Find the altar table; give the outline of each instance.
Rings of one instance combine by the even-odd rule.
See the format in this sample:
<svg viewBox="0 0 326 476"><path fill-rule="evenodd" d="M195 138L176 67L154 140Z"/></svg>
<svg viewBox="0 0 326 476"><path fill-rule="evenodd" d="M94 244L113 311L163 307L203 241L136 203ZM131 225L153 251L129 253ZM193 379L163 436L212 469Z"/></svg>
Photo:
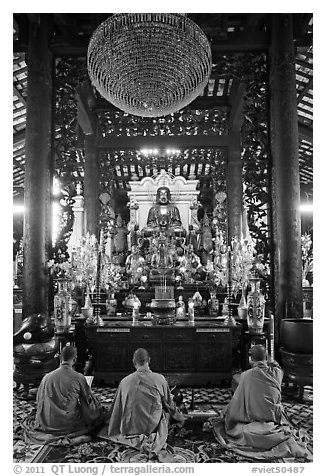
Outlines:
<svg viewBox="0 0 326 476"><path fill-rule="evenodd" d="M93 357L95 381L117 385L124 376L134 371L132 360L133 352L140 347L147 348L151 357L150 367L153 371L163 373L171 385L202 385L217 384L232 377L232 349L240 339L241 325L239 324L235 327L223 326L223 320L209 318L197 320L193 325L187 321L177 321L173 326L161 325L154 325L149 321L143 320L135 324L130 320L123 319L117 320L107 320L102 328L94 325L85 325L85 331L88 347Z"/></svg>

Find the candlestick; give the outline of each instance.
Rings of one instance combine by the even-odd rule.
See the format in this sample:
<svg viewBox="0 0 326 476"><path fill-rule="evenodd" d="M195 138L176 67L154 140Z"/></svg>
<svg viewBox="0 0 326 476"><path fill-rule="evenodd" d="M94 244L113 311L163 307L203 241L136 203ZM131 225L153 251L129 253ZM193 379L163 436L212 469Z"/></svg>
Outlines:
<svg viewBox="0 0 326 476"><path fill-rule="evenodd" d="M272 313L270 316L270 330L269 328L270 334L270 352L271 360L274 360L274 316Z"/></svg>

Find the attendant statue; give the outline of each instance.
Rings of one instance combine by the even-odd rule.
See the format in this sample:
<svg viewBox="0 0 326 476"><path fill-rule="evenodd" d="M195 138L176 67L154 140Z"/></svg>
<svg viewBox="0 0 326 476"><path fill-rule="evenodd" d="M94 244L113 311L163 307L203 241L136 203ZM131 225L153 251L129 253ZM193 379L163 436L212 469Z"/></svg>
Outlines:
<svg viewBox="0 0 326 476"><path fill-rule="evenodd" d="M130 241L132 247L134 245L139 246L140 244L141 234L139 229L139 225L137 224L136 223L130 233Z"/></svg>
<svg viewBox="0 0 326 476"><path fill-rule="evenodd" d="M140 280L141 276L145 275L147 271L146 269L146 265L144 257L140 253L138 248L136 245L132 245L131 250L131 254L127 257L125 265L127 277L131 285L135 285L140 284Z"/></svg>
<svg viewBox="0 0 326 476"><path fill-rule="evenodd" d="M156 204L150 208L147 220L147 225L143 230L145 236L151 236L161 230L165 232L167 231L169 235L185 236L186 232L182 225L179 211L177 207L170 203L171 199L170 189L164 186L158 188L156 196Z"/></svg>
<svg viewBox="0 0 326 476"><path fill-rule="evenodd" d="M188 244L186 245L192 245L193 248L196 253L198 249L198 233L196 229L194 228L192 224L189 225L189 230L186 243Z"/></svg>
<svg viewBox="0 0 326 476"><path fill-rule="evenodd" d="M188 248L184 256L180 258L179 262L180 264L180 269L184 270L183 274L184 274L186 284L187 283L191 283L195 281L202 281L206 276L206 272L202 265L201 261L197 254L195 253L192 245L188 245Z"/></svg>
<svg viewBox="0 0 326 476"><path fill-rule="evenodd" d="M205 213L202 226L200 240L200 248L202 255L202 261L205 265L207 262L209 258L210 260L212 255L213 249L213 238L209 219L206 212Z"/></svg>
<svg viewBox="0 0 326 476"><path fill-rule="evenodd" d="M119 254L124 253L127 249L127 237L128 231L123 220L122 219L121 215L118 215L116 223L116 228L115 233L113 239L114 249L114 253Z"/></svg>

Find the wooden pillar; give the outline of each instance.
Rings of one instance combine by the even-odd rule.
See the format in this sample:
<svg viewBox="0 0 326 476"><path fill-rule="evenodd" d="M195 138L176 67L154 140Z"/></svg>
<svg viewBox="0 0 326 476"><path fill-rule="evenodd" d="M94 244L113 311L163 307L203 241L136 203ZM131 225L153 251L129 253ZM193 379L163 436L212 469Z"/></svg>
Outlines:
<svg viewBox="0 0 326 476"><path fill-rule="evenodd" d="M282 14L271 14L270 82L270 113L271 135L272 169L272 209L274 244L275 288L276 346L279 342L279 331L280 319L287 317L302 317L302 273L301 250L301 227L299 207L300 203L300 188L298 142L298 127L293 29L293 21L292 14Z"/></svg>
<svg viewBox="0 0 326 476"><path fill-rule="evenodd" d="M229 240L236 236L240 239L241 229L241 225L243 202L242 166L241 157L241 139L239 130L235 131L233 130L229 135L229 149L228 153L227 176L228 225Z"/></svg>
<svg viewBox="0 0 326 476"><path fill-rule="evenodd" d="M53 64L52 55L48 48L51 20L51 14L39 14L39 22L30 24L28 59L27 108L26 114L25 171L25 207L24 230L24 256L23 279L23 318L33 313L48 313L48 279L47 252L52 216L49 212L51 208L52 182L52 171L51 138L52 82Z"/></svg>
<svg viewBox="0 0 326 476"><path fill-rule="evenodd" d="M241 237L241 229L243 206L243 190L241 153L242 149L241 136L241 128L243 120L243 97L245 89L245 84L234 79L230 95L231 109L229 117L229 129L228 152L227 175L228 224L228 228L229 240L236 236Z"/></svg>
<svg viewBox="0 0 326 476"><path fill-rule="evenodd" d="M84 181L84 199L85 221L85 231L95 235L99 239L99 175L97 155L95 138L95 134L89 134L85 136L85 158Z"/></svg>

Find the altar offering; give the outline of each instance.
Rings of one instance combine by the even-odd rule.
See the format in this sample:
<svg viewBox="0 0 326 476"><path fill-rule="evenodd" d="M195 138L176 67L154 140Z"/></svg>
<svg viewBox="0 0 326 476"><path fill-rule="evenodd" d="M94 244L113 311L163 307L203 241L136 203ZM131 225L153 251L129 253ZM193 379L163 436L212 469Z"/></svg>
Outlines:
<svg viewBox="0 0 326 476"><path fill-rule="evenodd" d="M174 297L174 288L171 286L155 286L155 298L151 302L149 306L153 311L155 321L157 324L170 325L175 323L175 311L176 305Z"/></svg>

